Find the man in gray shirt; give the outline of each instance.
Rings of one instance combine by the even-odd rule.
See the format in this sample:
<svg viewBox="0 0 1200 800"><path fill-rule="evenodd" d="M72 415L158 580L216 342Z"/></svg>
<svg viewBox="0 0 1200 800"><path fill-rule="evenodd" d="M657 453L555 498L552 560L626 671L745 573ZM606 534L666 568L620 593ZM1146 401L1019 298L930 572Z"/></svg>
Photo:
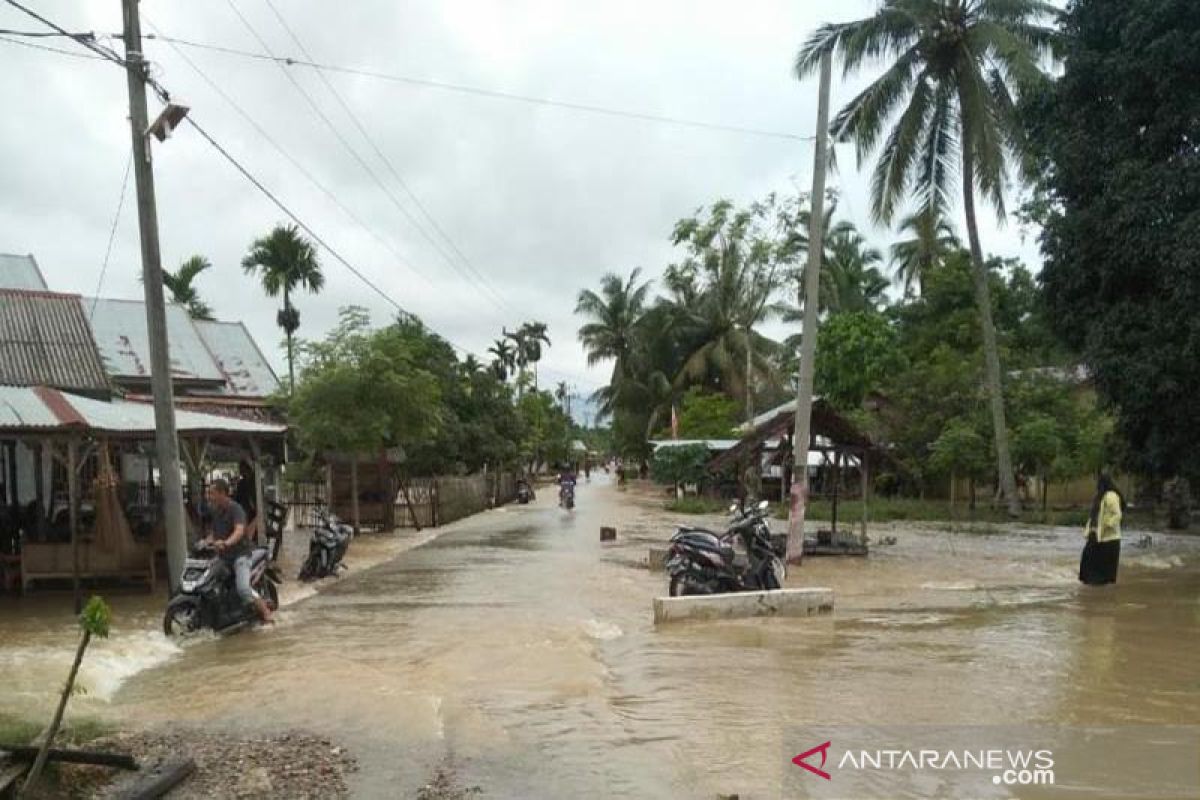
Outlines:
<svg viewBox="0 0 1200 800"><path fill-rule="evenodd" d="M246 514L243 508L231 498L228 482L223 479L216 479L210 484L207 493L211 517L209 535L203 542L214 547L222 558L233 568L237 593L245 603L254 605L263 623L273 622L272 610L251 586L251 548L246 536Z"/></svg>

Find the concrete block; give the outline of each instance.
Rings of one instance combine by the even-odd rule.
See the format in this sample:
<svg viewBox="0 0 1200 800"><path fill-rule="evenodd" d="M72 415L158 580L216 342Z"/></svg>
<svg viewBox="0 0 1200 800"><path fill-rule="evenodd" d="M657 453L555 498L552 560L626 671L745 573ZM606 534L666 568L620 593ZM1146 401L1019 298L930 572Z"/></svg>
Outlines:
<svg viewBox="0 0 1200 800"><path fill-rule="evenodd" d="M600 532L600 541L603 542L616 540L616 529L613 527L601 527Z"/></svg>
<svg viewBox="0 0 1200 800"><path fill-rule="evenodd" d="M650 547L648 553L648 568L652 571L661 571L665 569L665 565L668 558L669 550L666 548L660 548Z"/></svg>
<svg viewBox="0 0 1200 800"><path fill-rule="evenodd" d="M654 620L656 624L688 620L702 620L772 616L803 617L832 612L834 601L832 588L802 588L766 591L675 597L660 597L654 599Z"/></svg>

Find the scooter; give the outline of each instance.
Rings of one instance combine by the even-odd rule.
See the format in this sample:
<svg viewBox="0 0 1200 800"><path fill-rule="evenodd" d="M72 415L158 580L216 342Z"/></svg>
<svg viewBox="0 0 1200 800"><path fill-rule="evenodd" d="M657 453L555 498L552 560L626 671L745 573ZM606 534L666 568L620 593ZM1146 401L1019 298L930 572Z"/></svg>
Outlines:
<svg viewBox="0 0 1200 800"><path fill-rule="evenodd" d="M563 482L560 487L560 506L568 510L573 510L575 503L575 484L572 482Z"/></svg>
<svg viewBox="0 0 1200 800"><path fill-rule="evenodd" d="M516 497L518 504L527 504L535 499L534 492L527 482L521 481L517 485Z"/></svg>
<svg viewBox="0 0 1200 800"><path fill-rule="evenodd" d="M318 525L314 527L310 540L309 552L297 578L302 581L310 581L336 574L344 568L342 561L353 535L353 527L343 523L324 508L320 507L316 510Z"/></svg>
<svg viewBox="0 0 1200 800"><path fill-rule="evenodd" d="M163 630L168 637L183 636L206 628L221 633L228 633L259 621L257 611L243 602L236 592L233 570L211 545L198 544L185 562L180 584L180 592L169 602L164 615ZM251 585L273 611L278 608L278 585L282 579L275 567L271 564L268 548L256 547L251 552Z"/></svg>
<svg viewBox="0 0 1200 800"><path fill-rule="evenodd" d="M671 538L665 570L670 575L669 596L714 594L733 592L780 589L786 574L785 564L773 548L770 530L766 520L767 500L743 512L736 504L729 508L734 517L727 531L722 534L700 528L681 526ZM748 562L738 565L734 544L739 538L745 549Z"/></svg>

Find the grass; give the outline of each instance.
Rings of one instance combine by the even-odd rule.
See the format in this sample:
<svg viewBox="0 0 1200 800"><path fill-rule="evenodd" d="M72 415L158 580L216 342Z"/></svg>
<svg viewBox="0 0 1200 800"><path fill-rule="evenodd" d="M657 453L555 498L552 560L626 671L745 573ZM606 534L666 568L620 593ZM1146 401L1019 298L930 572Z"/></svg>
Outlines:
<svg viewBox="0 0 1200 800"><path fill-rule="evenodd" d="M916 521L937 522L970 522L1008 524L1012 522L1004 510L978 506L973 513L965 504L957 505L952 515L948 502L905 498L878 498L871 498L868 508L868 522ZM1016 522L1027 525L1083 526L1087 513L1085 509L1049 510L1045 515L1038 509L1024 511ZM666 509L671 512L685 514L724 514L732 501L690 496L667 502ZM826 499L818 499L809 504L805 518L816 521L830 521L832 517L832 502ZM839 522L850 524L859 521L862 515L862 504L857 500L839 501ZM788 511L786 504L774 500L771 511L777 519L786 519Z"/></svg>
<svg viewBox="0 0 1200 800"><path fill-rule="evenodd" d="M33 798L90 796L72 775L84 768L51 762L47 764L37 784L32 791ZM115 732L115 727L98 719L87 717L65 718L54 740L54 746L60 748L77 748ZM9 713L0 712L0 745L29 746L44 729L50 720L35 721Z"/></svg>

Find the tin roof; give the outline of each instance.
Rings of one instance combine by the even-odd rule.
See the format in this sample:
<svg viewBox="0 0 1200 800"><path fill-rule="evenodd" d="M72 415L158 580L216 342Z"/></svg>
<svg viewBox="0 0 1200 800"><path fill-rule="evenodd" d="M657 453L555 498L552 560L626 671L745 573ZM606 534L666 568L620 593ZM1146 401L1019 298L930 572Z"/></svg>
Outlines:
<svg viewBox="0 0 1200 800"><path fill-rule="evenodd" d="M143 301L100 298L95 301L95 308L91 315L92 330L107 373L117 379L150 379L150 357L145 305ZM224 383L225 379L183 306L167 303L166 314L171 369L173 380ZM94 300L86 299L89 308Z"/></svg>
<svg viewBox="0 0 1200 800"><path fill-rule="evenodd" d="M148 437L153 436L156 429L153 405L119 400L106 402L66 393L42 386L28 387L0 386L0 431L23 432L47 432L75 430ZM287 426L194 412L175 410L176 426L180 434L237 434L282 435Z"/></svg>
<svg viewBox="0 0 1200 800"><path fill-rule="evenodd" d="M11 289L44 290L48 287L33 255L26 255L0 253L0 288Z"/></svg>
<svg viewBox="0 0 1200 800"><path fill-rule="evenodd" d="M60 388L108 393L110 387L79 297L42 291L27 291L0 289L0 384L22 386L43 384Z"/></svg>
<svg viewBox="0 0 1200 800"><path fill-rule="evenodd" d="M245 326L240 322L228 322L193 320L194 325L226 380L228 392L239 396L260 398L269 396L280 390L280 382Z"/></svg>

